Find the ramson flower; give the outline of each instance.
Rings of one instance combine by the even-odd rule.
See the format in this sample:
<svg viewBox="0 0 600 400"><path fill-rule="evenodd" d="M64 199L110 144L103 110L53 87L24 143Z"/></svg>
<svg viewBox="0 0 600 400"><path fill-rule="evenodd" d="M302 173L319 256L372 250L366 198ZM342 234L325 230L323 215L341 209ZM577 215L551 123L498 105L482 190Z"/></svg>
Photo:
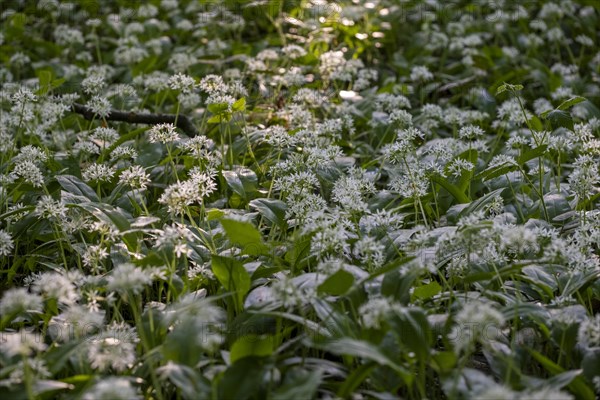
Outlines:
<svg viewBox="0 0 600 400"><path fill-rule="evenodd" d="M154 125L149 131L149 138L150 142L155 143L161 143L165 144L173 142L179 140L179 135L176 131L176 127L172 124L168 123L164 123L162 124Z"/></svg>
<svg viewBox="0 0 600 400"><path fill-rule="evenodd" d="M138 294L142 291L144 287L151 284L153 279L152 276L140 268L130 263L125 263L117 266L108 277L107 289L111 291L116 291L123 295L129 292L136 294Z"/></svg>
<svg viewBox="0 0 600 400"><path fill-rule="evenodd" d="M2 229L0 231L0 257L7 256L11 254L14 246L14 243L11 235L6 231Z"/></svg>

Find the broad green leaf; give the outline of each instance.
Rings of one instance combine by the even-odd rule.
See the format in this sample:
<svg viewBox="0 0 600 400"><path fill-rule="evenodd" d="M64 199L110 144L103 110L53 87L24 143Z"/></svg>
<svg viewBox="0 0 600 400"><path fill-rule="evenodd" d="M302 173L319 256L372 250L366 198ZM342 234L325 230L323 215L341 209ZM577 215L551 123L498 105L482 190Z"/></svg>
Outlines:
<svg viewBox="0 0 600 400"><path fill-rule="evenodd" d="M435 281L428 284L415 288L413 292L413 297L419 299L424 300L429 299L441 292L442 288L437 281Z"/></svg>
<svg viewBox="0 0 600 400"><path fill-rule="evenodd" d="M134 232L130 232L131 226L129 219L131 217L126 214L124 210L104 203L93 203L88 203L78 204L77 206L86 210L105 223L116 228L116 230L123 233L122 238L130 251L134 251L137 247L137 234Z"/></svg>
<svg viewBox="0 0 600 400"><path fill-rule="evenodd" d="M459 214L460 217L466 216L474 212L481 210L492 201L493 201L496 196L500 196L505 189L506 188L501 188L495 190L480 197L476 200L468 204Z"/></svg>
<svg viewBox="0 0 600 400"><path fill-rule="evenodd" d="M257 192L258 180L255 172L247 168L238 168L233 171L222 171L222 174L226 181L229 188L243 199L247 201L251 194Z"/></svg>
<svg viewBox="0 0 600 400"><path fill-rule="evenodd" d="M229 109L229 105L226 103L212 103L207 106L208 109L211 113L216 114L226 113Z"/></svg>
<svg viewBox="0 0 600 400"><path fill-rule="evenodd" d="M531 160L541 156L545 154L546 151L548 146L544 144L531 149L529 149L523 152L517 159L517 163L522 166L522 165Z"/></svg>
<svg viewBox="0 0 600 400"><path fill-rule="evenodd" d="M543 131L543 125L540 119L536 116L532 116L528 121L528 123L531 128L537 132L539 132Z"/></svg>
<svg viewBox="0 0 600 400"><path fill-rule="evenodd" d="M282 385L271 393L270 399L275 400L282 400L313 399L322 380L322 374L320 370L316 369L311 371L304 368L294 368L286 373L285 379Z"/></svg>
<svg viewBox="0 0 600 400"><path fill-rule="evenodd" d="M222 210L215 208L206 210L207 218L209 221L218 220L222 218L225 214L226 213Z"/></svg>
<svg viewBox="0 0 600 400"><path fill-rule="evenodd" d="M212 268L213 272L221 284L227 291L234 292L234 300L237 310L241 311L243 307L243 300L250 288L251 284L251 278L241 262L233 258L214 255L212 257Z"/></svg>
<svg viewBox="0 0 600 400"><path fill-rule="evenodd" d="M178 390L181 395L184 399L194 400L200 397L204 397L209 396L211 390L208 380L196 370L186 365L178 364L170 361L168 364L158 368L157 372L161 379L168 379Z"/></svg>
<svg viewBox="0 0 600 400"><path fill-rule="evenodd" d="M246 198L246 194L243 183L238 175L235 171L221 171L222 174L226 181L229 188L243 198Z"/></svg>
<svg viewBox="0 0 600 400"><path fill-rule="evenodd" d="M354 391L364 380L368 378L371 372L377 365L375 362L369 362L361 365L354 369L348 376L337 392L338 397L344 399L349 397Z"/></svg>
<svg viewBox="0 0 600 400"><path fill-rule="evenodd" d="M346 293L352 286L354 282L354 277L351 273L344 270L340 269L332 275L327 278L318 288L318 292L323 293L334 295L342 295Z"/></svg>
<svg viewBox="0 0 600 400"><path fill-rule="evenodd" d="M492 167L486 169L477 175L476 174L475 179L481 179L484 181L490 180L497 177L501 176L518 169L517 165L515 165L508 163L503 164Z"/></svg>
<svg viewBox="0 0 600 400"><path fill-rule="evenodd" d="M44 95L50 90L52 81L53 75L51 70L42 69L42 70L35 71L38 78L40 88L37 90L36 94L40 95Z"/></svg>
<svg viewBox="0 0 600 400"><path fill-rule="evenodd" d="M431 357L432 361L431 364L432 368L442 374L446 374L454 370L457 362L457 357L455 352L451 351L434 352Z"/></svg>
<svg viewBox="0 0 600 400"><path fill-rule="evenodd" d="M397 270L393 270L385 274L381 286L381 291L382 295L395 298L398 301L403 304L407 304L410 300L410 290L416 278L416 273L411 271L403 274Z"/></svg>
<svg viewBox="0 0 600 400"><path fill-rule="evenodd" d="M587 100L585 97L579 96L575 96L566 100L557 107L558 110L566 110L577 104L578 104Z"/></svg>
<svg viewBox="0 0 600 400"><path fill-rule="evenodd" d="M260 335L250 334L238 338L231 347L230 352L230 362L233 363L242 358L250 356L262 357L269 356L273 353L274 345L274 337L267 335Z"/></svg>
<svg viewBox="0 0 600 400"><path fill-rule="evenodd" d="M82 181L78 178L72 175L59 175L55 177L57 181L63 189L70 193L78 196L82 196L88 199L92 202L99 202L100 200L97 195L95 191L88 185Z"/></svg>
<svg viewBox="0 0 600 400"><path fill-rule="evenodd" d="M250 221L242 221L234 219L222 218L220 221L224 229L229 240L234 244L239 246L242 250L244 254L255 255L263 254L267 251L267 247L263 242L261 233L258 230Z"/></svg>
<svg viewBox="0 0 600 400"><path fill-rule="evenodd" d="M395 328L394 332L397 336L400 343L404 345L406 351L413 352L419 361L424 362L428 359L431 351L431 343L433 339L432 331L426 316L422 310L418 308L407 308L395 314L390 320L390 324Z"/></svg>
<svg viewBox="0 0 600 400"><path fill-rule="evenodd" d="M259 213L266 219L272 223L276 225L281 227L285 227L286 223L285 219L285 215L287 208L286 203L280 200L267 198L258 198L250 201L249 206L258 210Z"/></svg>
<svg viewBox="0 0 600 400"><path fill-rule="evenodd" d="M434 182L438 184L448 191L459 203L467 203L470 201L468 196L464 194L463 190L450 182L445 178L440 175L435 174L431 175L430 179Z"/></svg>
<svg viewBox="0 0 600 400"><path fill-rule="evenodd" d="M550 122L553 128L556 129L562 127L572 130L574 129L574 125L573 120L570 113L565 111L556 109L549 112L546 117Z"/></svg>
<svg viewBox="0 0 600 400"><path fill-rule="evenodd" d="M240 112L245 110L246 102L245 98L243 97L234 102L234 103L231 110Z"/></svg>
<svg viewBox="0 0 600 400"><path fill-rule="evenodd" d="M223 399L245 400L250 398L254 398L263 384L265 375L267 369L261 357L245 357L230 365L222 377L218 382L219 396L214 398Z"/></svg>
<svg viewBox="0 0 600 400"><path fill-rule="evenodd" d="M378 347L366 341L347 338L341 338L343 339L328 340L321 343L316 343L312 346L337 355L343 355L355 357L363 360L367 360L375 362L380 365L389 367L399 375L407 385L412 384L414 377L406 368L392 360Z"/></svg>
<svg viewBox="0 0 600 400"><path fill-rule="evenodd" d="M230 121L231 117L230 114L218 114L220 115L215 115L211 117L206 121L211 124L216 123L226 122Z"/></svg>
<svg viewBox="0 0 600 400"><path fill-rule="evenodd" d="M577 398L587 400L593 400L596 398L594 393L581 377L577 375L568 386L573 393L577 395ZM537 361L552 375L557 375L565 372L564 368L554 362L542 354L532 349L527 349L533 358Z"/></svg>

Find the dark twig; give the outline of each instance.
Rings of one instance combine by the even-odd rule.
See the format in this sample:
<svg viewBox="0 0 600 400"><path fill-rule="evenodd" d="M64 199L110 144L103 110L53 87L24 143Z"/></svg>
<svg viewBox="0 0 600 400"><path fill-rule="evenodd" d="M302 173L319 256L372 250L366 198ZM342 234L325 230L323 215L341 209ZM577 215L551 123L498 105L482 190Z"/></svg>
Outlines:
<svg viewBox="0 0 600 400"><path fill-rule="evenodd" d="M156 124L167 123L176 124L176 126L186 133L189 137L193 137L199 135L198 131L188 117L184 115L164 114L134 113L136 112L124 112L116 110L110 110L109 115L104 119L108 121L117 121L130 123L156 125ZM72 108L74 112L80 114L87 120L92 120L96 115L91 109L81 104L73 103Z"/></svg>

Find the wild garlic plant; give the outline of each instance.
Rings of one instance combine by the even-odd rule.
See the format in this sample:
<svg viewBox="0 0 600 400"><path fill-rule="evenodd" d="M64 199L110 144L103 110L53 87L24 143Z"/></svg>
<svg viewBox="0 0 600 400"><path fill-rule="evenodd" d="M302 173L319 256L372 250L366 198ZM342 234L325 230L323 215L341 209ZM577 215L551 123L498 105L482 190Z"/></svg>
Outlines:
<svg viewBox="0 0 600 400"><path fill-rule="evenodd" d="M581 0L515 2L347 1L256 2L183 0L79 2L61 1L7 1L0 17L0 397L82 399L263 399L304 398L593 399L600 395L600 98L599 5Z"/></svg>

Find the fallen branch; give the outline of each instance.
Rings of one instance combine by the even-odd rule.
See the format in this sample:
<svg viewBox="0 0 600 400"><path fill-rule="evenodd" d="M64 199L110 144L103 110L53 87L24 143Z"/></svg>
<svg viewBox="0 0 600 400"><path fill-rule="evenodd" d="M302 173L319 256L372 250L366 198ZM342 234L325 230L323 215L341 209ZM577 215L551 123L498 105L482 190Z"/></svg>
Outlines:
<svg viewBox="0 0 600 400"><path fill-rule="evenodd" d="M175 125L183 131L190 137L199 136L199 132L187 116L183 115L165 114L152 114L146 113L124 112L116 110L110 110L109 115L103 119L110 121L116 121L139 124L145 124L154 125L164 123L170 123ZM91 109L81 104L73 103L72 108L73 111L81 115L87 120L93 120L96 115Z"/></svg>

